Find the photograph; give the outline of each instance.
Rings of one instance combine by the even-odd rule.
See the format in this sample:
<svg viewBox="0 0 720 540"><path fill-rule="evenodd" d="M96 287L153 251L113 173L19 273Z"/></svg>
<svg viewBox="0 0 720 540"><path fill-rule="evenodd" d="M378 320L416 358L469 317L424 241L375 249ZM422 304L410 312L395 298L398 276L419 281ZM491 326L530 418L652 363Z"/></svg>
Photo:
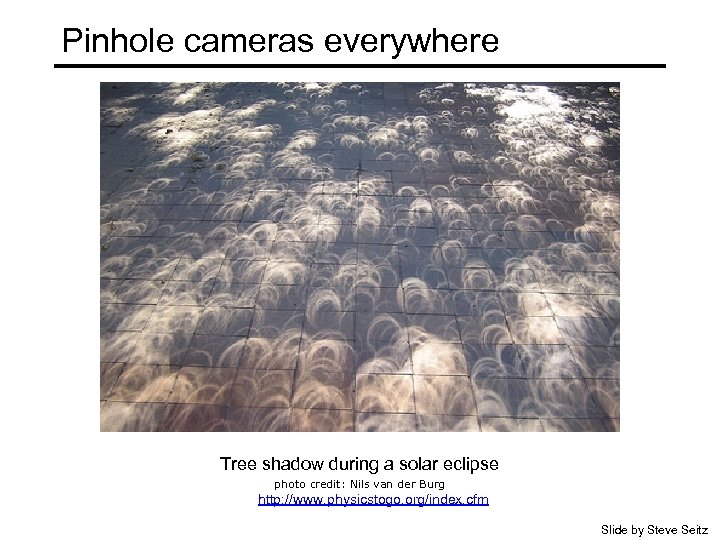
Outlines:
<svg viewBox="0 0 720 540"><path fill-rule="evenodd" d="M100 431L166 431L615 432L620 431L620 82L100 82Z"/></svg>

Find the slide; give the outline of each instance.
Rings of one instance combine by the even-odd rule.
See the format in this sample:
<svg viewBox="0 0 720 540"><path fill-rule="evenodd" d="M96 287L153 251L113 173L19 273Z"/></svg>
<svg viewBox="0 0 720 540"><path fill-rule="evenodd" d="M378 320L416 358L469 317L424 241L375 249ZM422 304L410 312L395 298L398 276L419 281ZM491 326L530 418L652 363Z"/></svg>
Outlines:
<svg viewBox="0 0 720 540"><path fill-rule="evenodd" d="M6 136L5 257L7 365L4 538L220 538L249 536L364 539L380 536L580 539L718 536L715 383L714 203L720 195L710 157L717 121L712 13L705 3L669 6L648 2L472 4L304 3L128 2L113 5L84 2L15 6L6 13Z"/></svg>

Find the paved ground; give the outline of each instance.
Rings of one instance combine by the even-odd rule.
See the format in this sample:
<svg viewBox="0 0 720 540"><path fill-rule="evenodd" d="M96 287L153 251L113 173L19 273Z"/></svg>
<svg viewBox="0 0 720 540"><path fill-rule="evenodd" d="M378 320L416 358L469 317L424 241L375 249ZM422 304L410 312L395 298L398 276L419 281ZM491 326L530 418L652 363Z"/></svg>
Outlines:
<svg viewBox="0 0 720 540"><path fill-rule="evenodd" d="M117 84L101 84L101 341L100 414L102 430L387 430L578 431L619 429L619 95L617 85L393 84Z"/></svg>

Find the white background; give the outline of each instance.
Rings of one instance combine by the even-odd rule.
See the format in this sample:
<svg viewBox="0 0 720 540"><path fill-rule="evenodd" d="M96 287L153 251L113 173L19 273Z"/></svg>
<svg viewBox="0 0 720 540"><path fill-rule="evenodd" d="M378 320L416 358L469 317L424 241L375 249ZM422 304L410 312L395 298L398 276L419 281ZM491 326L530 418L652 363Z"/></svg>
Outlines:
<svg viewBox="0 0 720 540"><path fill-rule="evenodd" d="M713 17L695 2L677 4L605 1L601 2L227 2L146 2L25 4L4 15L2 50L6 71L2 79L3 189L3 378L3 529L5 538L164 538L267 537L362 538L375 537L600 538L601 524L682 526L701 523L717 536L717 306L718 92ZM98 261L99 81L620 81L622 165L622 424L620 433L530 434L109 434L98 432ZM443 480L448 494L480 494L490 497L491 508L257 508L257 493L270 492L276 479L378 479L369 475L329 474L314 476L222 471L219 455L241 458L435 458L497 458L502 467L495 473L394 473L383 480ZM496 33L501 43L495 54L402 55L399 62L668 63L665 70L608 69L402 70L305 69L237 70L53 70L55 62L390 62L381 54L323 55L322 38L328 32L429 32L433 26L446 33ZM188 33L312 33L316 49L310 54L184 54L180 39ZM75 26L108 33L113 26L129 34L154 29L174 35L178 46L169 55L62 53L62 28Z"/></svg>

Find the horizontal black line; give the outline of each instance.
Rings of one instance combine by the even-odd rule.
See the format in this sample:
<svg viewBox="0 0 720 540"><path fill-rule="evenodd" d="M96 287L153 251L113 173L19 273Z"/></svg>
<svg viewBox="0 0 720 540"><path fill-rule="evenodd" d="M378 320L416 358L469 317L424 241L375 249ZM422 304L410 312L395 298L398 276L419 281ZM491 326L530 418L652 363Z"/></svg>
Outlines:
<svg viewBox="0 0 720 540"><path fill-rule="evenodd" d="M280 69L301 68L326 68L333 69L344 68L367 69L383 68L448 69L482 69L515 68L538 68L543 69L570 68L574 69L581 68L628 68L637 69L658 68L663 69L667 67L665 63L540 63L470 64L465 63L457 64L428 64L386 63L376 64L360 63L354 64L340 63L336 64L326 63L265 63L259 64L197 63L178 63L174 64L162 63L56 63L53 68L93 69L106 68L110 69L143 68L163 69L168 68L192 69L207 68L257 69L274 68Z"/></svg>

